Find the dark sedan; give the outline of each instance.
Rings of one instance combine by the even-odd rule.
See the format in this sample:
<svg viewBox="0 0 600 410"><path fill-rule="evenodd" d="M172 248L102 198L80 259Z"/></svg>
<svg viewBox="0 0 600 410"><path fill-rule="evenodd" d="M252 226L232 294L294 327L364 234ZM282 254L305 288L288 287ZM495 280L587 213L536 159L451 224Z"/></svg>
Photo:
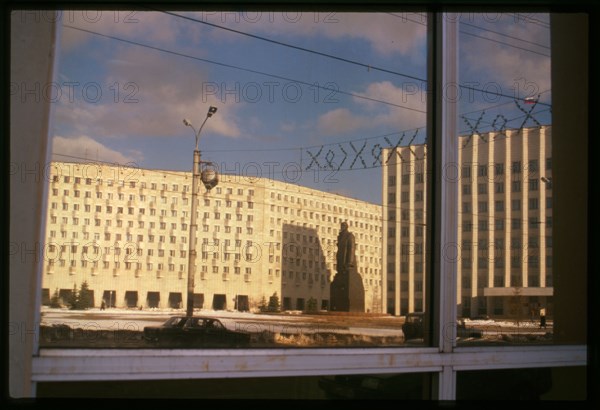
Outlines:
<svg viewBox="0 0 600 410"><path fill-rule="evenodd" d="M249 345L251 337L250 333L227 329L219 319L207 317L199 317L173 316L160 326L148 326L144 328L144 339L148 342L157 345L171 347L241 347Z"/></svg>
<svg viewBox="0 0 600 410"><path fill-rule="evenodd" d="M405 339L405 340L420 339L424 337L424 312L414 312L408 314L402 327ZM467 327L464 320L461 320L451 325L456 327L456 338L479 338L483 337L483 331L472 327ZM448 327L444 327L445 332L449 330Z"/></svg>

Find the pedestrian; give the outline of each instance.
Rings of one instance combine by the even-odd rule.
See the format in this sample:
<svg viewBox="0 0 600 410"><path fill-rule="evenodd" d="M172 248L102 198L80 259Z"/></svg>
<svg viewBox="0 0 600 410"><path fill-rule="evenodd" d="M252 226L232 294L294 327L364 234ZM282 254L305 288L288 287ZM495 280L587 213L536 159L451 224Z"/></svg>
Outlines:
<svg viewBox="0 0 600 410"><path fill-rule="evenodd" d="M106 304L104 300L103 300L101 304L100 310L105 310L106 306Z"/></svg>
<svg viewBox="0 0 600 410"><path fill-rule="evenodd" d="M540 328L546 328L546 310L545 308L541 308L540 311Z"/></svg>

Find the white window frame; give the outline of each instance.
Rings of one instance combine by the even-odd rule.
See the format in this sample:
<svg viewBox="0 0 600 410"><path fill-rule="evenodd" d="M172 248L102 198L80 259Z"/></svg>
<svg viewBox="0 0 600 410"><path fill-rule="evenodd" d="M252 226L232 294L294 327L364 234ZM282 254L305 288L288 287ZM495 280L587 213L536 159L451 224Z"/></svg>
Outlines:
<svg viewBox="0 0 600 410"><path fill-rule="evenodd" d="M438 201L433 211L439 219L433 228L433 260L442 261L434 270L433 282L437 284L433 290L435 347L379 348L187 350L162 349L40 349L38 345L40 313L42 260L27 265L18 258L10 258L9 329L9 394L13 397L34 397L37 382L166 379L324 375L343 374L432 372L436 374L433 398L451 400L456 396L456 371L569 366L585 366L587 362L587 345L485 347L456 347L454 326L442 326L456 319L456 265L444 256L448 250L443 244L456 242L457 226L457 184L443 177L446 170L441 166L434 169L434 187ZM56 53L60 35L60 21L21 22L19 13L11 15L13 42L20 42L11 58L11 81L37 79L52 81L56 72ZM12 163L46 163L50 157L47 141L40 141L38 135L49 135L51 114L50 103L29 105L11 106ZM48 181L43 184L21 184L11 191L10 242L33 243L44 238L46 219L40 210L47 208ZM429 73L429 80L439 85L457 81L457 25L445 14L429 14L429 53L435 61L435 73ZM434 164L457 163L456 104L442 99L437 91L428 103L429 128L432 128ZM21 203L32 203L33 198L39 207L21 207Z"/></svg>

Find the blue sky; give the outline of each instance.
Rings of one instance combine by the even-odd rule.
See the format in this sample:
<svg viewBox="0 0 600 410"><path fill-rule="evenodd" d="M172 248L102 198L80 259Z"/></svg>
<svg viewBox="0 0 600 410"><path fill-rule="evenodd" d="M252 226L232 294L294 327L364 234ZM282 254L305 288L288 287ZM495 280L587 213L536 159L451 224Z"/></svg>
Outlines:
<svg viewBox="0 0 600 410"><path fill-rule="evenodd" d="M374 159L377 146L394 145L405 131L404 144L418 131L414 142L423 142L425 121L426 85L420 80L426 77L426 31L424 15L409 13L352 14L348 13L204 13L116 12L63 12L57 83L62 93L54 100L53 137L53 158L60 160L96 160L156 169L191 170L194 132L182 122L187 117L197 128L204 119L209 106L214 105L219 110L204 126L200 142L203 158L218 164L224 171L282 179L381 204L381 169ZM532 106L523 104L523 97L540 94L540 102L551 102L548 16L542 15L470 14L460 15L460 82L475 88L517 96L524 110ZM508 127L519 127L523 113L511 99L462 88L459 109L474 124L484 109L479 128L488 129L499 114L510 120ZM544 124L551 121L546 106L535 107L535 118ZM338 171L306 169L314 156L322 167L341 166ZM287 44L282 45L226 30L226 28ZM469 129L461 119L461 131ZM298 49L316 50L320 55Z"/></svg>

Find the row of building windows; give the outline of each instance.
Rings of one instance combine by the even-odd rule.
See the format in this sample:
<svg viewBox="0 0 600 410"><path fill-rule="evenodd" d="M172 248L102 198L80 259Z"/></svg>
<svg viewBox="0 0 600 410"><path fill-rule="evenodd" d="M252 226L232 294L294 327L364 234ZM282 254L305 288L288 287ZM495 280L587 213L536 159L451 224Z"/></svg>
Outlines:
<svg viewBox="0 0 600 410"><path fill-rule="evenodd" d="M539 210L539 198L534 197L532 198L528 198L528 210ZM477 213L487 213L489 201L477 201ZM494 202L494 212L505 212L505 201L499 200ZM520 199L512 199L511 202L511 211L520 211L522 202ZM472 202L462 202L462 213L468 213L472 212ZM552 198L547 196L546 201L546 209L552 209Z"/></svg>
<svg viewBox="0 0 600 410"><path fill-rule="evenodd" d="M377 216L372 214L339 206L328 203L309 200L289 195L271 192L270 197L279 201L289 202L293 204L308 206L315 208L320 208L335 213L339 213L360 218L377 219ZM311 210L310 217L313 218L313 213ZM273 205L271 205L272 211L273 209Z"/></svg>
<svg viewBox="0 0 600 410"><path fill-rule="evenodd" d="M420 261L415 261L413 265L415 274L416 273L423 273L424 262ZM400 272L403 273L409 273L409 263L406 261L401 261L399 266L400 268ZM389 275L390 274L394 274L396 266L395 262L389 262L387 267ZM388 291L390 290L388 286Z"/></svg>
<svg viewBox="0 0 600 410"><path fill-rule="evenodd" d="M528 180L528 191L531 193L539 191L539 180L536 178ZM505 193L505 182L496 182L492 184L494 188L494 193L499 194ZM478 183L477 186L477 191L478 195L484 195L488 194L488 188L490 184L486 183ZM511 192L522 192L522 181L518 180L516 181L511 181L510 185L511 189ZM462 184L462 195L472 195L471 184ZM552 185L549 183L545 185L548 190L552 189Z"/></svg>
<svg viewBox="0 0 600 410"><path fill-rule="evenodd" d="M533 255L529 254L524 256L520 255L511 255L510 260L510 268L515 269L521 269L524 263L528 265L531 268L539 268L539 255ZM492 259L483 256L477 257L477 269L487 269L492 265L498 269L503 269L505 266L505 260L501 257L496 257ZM463 271L471 269L473 260L469 258L461 258L462 266ZM546 255L546 268L552 268L552 255Z"/></svg>
<svg viewBox="0 0 600 410"><path fill-rule="evenodd" d="M148 183L144 181L136 181L116 180L109 179L105 181L107 186L116 186L134 188L138 187L145 189L158 190L160 185L160 191L169 191L169 184L163 183L159 184L154 182ZM71 183L72 178L74 184L82 184L83 181L87 185L103 185L104 180L98 179L64 176L62 181L65 183ZM179 191L179 184L171 184L170 191L177 192ZM190 192L190 185L182 184L182 192ZM228 195L232 195L235 189L231 188L225 188L225 193ZM244 189L238 187L236 190L237 195L242 196L244 195ZM57 183L61 181L59 175L53 175L53 182ZM223 188L221 187L216 187L216 194L223 194ZM252 197L255 193L254 189L248 189L248 195ZM87 190L86 197L91 197L91 193Z"/></svg>
<svg viewBox="0 0 600 410"><path fill-rule="evenodd" d="M133 270L141 270L144 264L140 262L103 261L73 260L57 259L59 260L49 260L47 272L52 273L53 266L66 267L77 268L78 263L80 268L98 268L102 265L102 269L108 270L112 268L116 269ZM160 263L146 262L146 271L153 271L155 268L159 271L164 271L166 266L168 272L175 272L177 264L171 263ZM213 273L218 273L221 271L224 273L229 273L232 267L235 274L239 274L242 268L238 266L231 267L229 266L223 266L221 267L214 265L211 269ZM183 264L178 264L179 268L178 272L187 272L187 265ZM200 265L200 271L205 273L209 270L207 265ZM245 267L244 269L246 274L252 274L252 267ZM277 270L277 278L279 274L279 270Z"/></svg>
<svg viewBox="0 0 600 410"><path fill-rule="evenodd" d="M472 170L475 169L478 177L487 177L490 170L493 170L493 176L500 176L505 174L505 164L501 162L499 163L491 163L488 165L480 165L476 163L462 166L461 173L461 178L470 178L472 174ZM522 170L525 173L531 174L539 172L539 163L537 159L533 159L529 161L527 166L523 166L522 161L512 161L510 170L512 174L521 174ZM424 173L420 172L410 172L413 170L408 168L407 173L401 174L401 185L408 185L410 182L410 176L415 175L415 183L419 184L424 182ZM397 182L396 175L388 175L388 186L395 187ZM547 157L545 171L547 172L552 169L552 159Z"/></svg>
<svg viewBox="0 0 600 410"><path fill-rule="evenodd" d="M412 175L416 176L414 178L415 184L423 184L424 182L424 176L425 174L421 172L416 172L418 173L405 173L401 175L401 184L404 185L408 185L410 182L410 176ZM396 185L396 176L394 175L389 175L388 178L388 186L395 187Z"/></svg>
<svg viewBox="0 0 600 410"><path fill-rule="evenodd" d="M414 215L414 219L419 221L423 220L423 210L417 209L412 210L406 209L401 209L400 212L400 220L404 220L406 221L410 220L410 216L411 210ZM388 221L392 221L396 220L396 210L392 209L388 209Z"/></svg>
<svg viewBox="0 0 600 410"><path fill-rule="evenodd" d="M95 232L93 235L93 239L99 241L99 240L110 241L114 239L116 242L124 240L128 242L138 241L136 242L161 243L172 243L170 244L184 243L188 243L188 236L180 236L178 240L176 235L159 235L149 234L146 236L139 234L126 233L126 234L106 232L102 233ZM60 239L79 239L79 232L71 231L72 238L68 238L68 231L60 231ZM83 232L82 235L84 240L90 239L90 232ZM50 230L50 238L57 238L57 231L53 230ZM246 227L246 234L252 235L254 231L252 227ZM208 232L209 225L203 225L203 231ZM225 233L231 233L231 227L225 227ZM243 228L237 227L235 232L241 234ZM215 232L219 231L220 227L215 227Z"/></svg>
<svg viewBox="0 0 600 410"><path fill-rule="evenodd" d="M150 209L151 215L154 215L155 210L153 207L156 203L156 197L152 196L150 202ZM224 200L225 208L229 208L233 207L233 201L229 200ZM106 213L113 213L113 206L107 204L105 208ZM254 208L254 202L250 201L246 201L246 206L249 210ZM120 214L124 213L124 207L116 206L115 212ZM244 208L244 201L236 201L236 208ZM178 201L178 197L171 197L171 205L177 205ZM160 204L168 204L167 197L160 197ZM94 208L95 212L102 212L102 205L95 205ZM222 205L221 200L214 200L216 208L221 208ZM128 214L134 214L136 208L132 207L127 207ZM87 213L91 211L91 204L85 204L84 209ZM55 188L51 191L53 196L59 196L59 190ZM69 196L69 190L63 190L62 195L64 199ZM139 195L140 202L146 202L146 195ZM186 198L182 198L183 205L188 205L190 199ZM68 210L68 203L63 201L62 210ZM129 195L129 202L135 202L135 195ZM138 210L139 214L145 214L145 208L139 208ZM96 192L97 199L102 199L102 192ZM107 193L107 200L113 200L112 193ZM205 199L205 206L210 206L211 200L209 199ZM80 191L74 191L75 197L80 197ZM85 192L87 198L91 198L91 192ZM118 194L120 200L125 200L123 194ZM53 201L54 207L51 209L56 209L58 208L57 204ZM80 204L73 204L76 205L75 210L79 210Z"/></svg>
<svg viewBox="0 0 600 410"><path fill-rule="evenodd" d="M510 285L507 284L504 275L494 275L493 280L493 287L508 287L506 286L518 287L523 286L523 278L518 275L512 275L510 281ZM539 274L528 274L528 287L540 287L540 278ZM472 289L472 277L466 275L462 277L462 288L467 289ZM487 276L478 279L478 284L479 288L486 287L488 280ZM546 287L552 287L552 275L546 275Z"/></svg>
<svg viewBox="0 0 600 410"><path fill-rule="evenodd" d="M90 225L91 220L88 218L72 217L71 222L74 225L78 225L82 220L84 225ZM102 222L101 218L94 218L94 226L101 226ZM147 226L151 229L156 229L156 221L150 221ZM51 215L50 220L51 223L58 223L58 217L55 215ZM254 222L254 215L246 215L246 222ZM138 221L137 223L138 227L143 229L146 225L146 221ZM167 222L159 222L159 229L167 229ZM118 219L115 226L119 227L123 227L123 219ZM226 213L224 216L224 220L232 220L232 214ZM236 221L243 221L243 214L236 214ZM105 226L112 226L112 220L110 219L105 219ZM205 212L203 216L203 220L210 219L210 213ZM127 227L132 228L134 227L134 221L127 221ZM214 213L214 219L218 220L222 218L220 213ZM68 217L62 216L61 220L64 224L68 223ZM181 223L181 230L187 230L187 223ZM177 229L177 224L172 222L170 224L171 229ZM183 216L186 217L187 213ZM165 213L163 216L167 216Z"/></svg>
<svg viewBox="0 0 600 410"><path fill-rule="evenodd" d="M477 248L479 252L487 251L491 247L496 250L504 249L504 237L494 238L493 242L491 242L486 238L480 239L476 242L468 240L463 240L461 246L461 251L470 251L474 248ZM522 245L522 237L519 236L510 238L510 249L520 249ZM539 248L539 236L529 236L528 241L528 248ZM552 247L552 236L546 236L546 246L550 248Z"/></svg>
<svg viewBox="0 0 600 410"><path fill-rule="evenodd" d="M471 232L475 224L466 219L462 221L462 232ZM529 229L537 229L540 227L541 223L537 217L529 217ZM505 219L494 219L494 229L490 229L496 231L505 229ZM516 230L521 229L523 220L519 218L511 218L511 229ZM477 227L479 231L488 231L488 220L478 220ZM547 215L546 220L546 228L552 228L552 217Z"/></svg>
<svg viewBox="0 0 600 410"><path fill-rule="evenodd" d="M498 218L494 218L493 230L490 227L488 219L477 220L477 227L479 231L486 231L490 230L495 231L501 231L505 230L505 219ZM520 218L510 218L510 226L512 230L517 230L521 229L523 220ZM465 218L462 222L462 232L472 232L475 224ZM538 229L541 223L538 217L529 217L529 229ZM396 227L388 227L388 238L395 238L396 234ZM400 227L401 237L409 237L409 227ZM546 228L552 228L552 216L546 216ZM423 227L415 227L415 236L418 237L422 236L422 230L417 228L421 228Z"/></svg>
<svg viewBox="0 0 600 410"><path fill-rule="evenodd" d="M495 253L497 257L504 249L504 238L494 238L494 242L490 243L487 239L479 239L478 243L467 240L463 240L460 249L461 255L465 255L471 252L474 247L479 254ZM401 255L410 255L412 254L419 255L423 254L423 243L409 243L401 245ZM539 237L535 236L529 236L526 249L539 249ZM510 243L510 249L515 250L522 249L522 242L521 237L512 237ZM388 255L392 256L396 253L394 244L390 244L387 249ZM552 236L546 236L546 248L552 248Z"/></svg>
<svg viewBox="0 0 600 410"><path fill-rule="evenodd" d="M472 174L472 169L476 169L477 175L479 177L488 177L489 170L493 170L493 174L496 176L500 176L505 174L505 164L502 162L491 163L482 165L475 163L462 166L461 178L469 178ZM525 166L520 160L512 161L511 163L510 170L511 174L529 173L530 174L536 173L540 171L539 163L538 159L530 159ZM552 158L546 158L545 165L545 171L548 171L552 170Z"/></svg>
<svg viewBox="0 0 600 410"><path fill-rule="evenodd" d="M329 215L316 213L312 211L303 211L297 208L295 216L300 217L306 220L318 221L336 224L340 223L344 220L335 216L331 216ZM354 227L355 228L366 229L374 231L379 231L378 225L366 223L359 221L348 221L350 228ZM282 213L286 215L294 216L294 210L289 207L275 206L277 205L270 205L270 211L273 212ZM270 223L274 224L274 218L271 218ZM278 221L281 221L281 218L277 218Z"/></svg>
<svg viewBox="0 0 600 410"><path fill-rule="evenodd" d="M114 246L104 246L103 248L98 244L88 244L81 246L82 260L89 259L97 260L99 257L90 255L101 255L108 256L112 254L120 257L122 249L129 260L144 256L144 249L138 248L133 244L125 244L121 248L117 242ZM245 260L255 262L257 257L252 254L257 251L252 247L256 246L251 241L247 241L243 249L240 241L236 241L236 247L228 248L231 244L225 243L222 254L224 260L230 260L232 254L237 262L240 260L240 253L230 251L245 251ZM60 245L51 242L45 246L45 257L49 260L53 260L62 255L68 255L71 259L79 252L79 245L75 244ZM165 257L167 251L169 257L187 258L187 250L146 249L146 256L152 256ZM208 259L209 253L213 253L213 259L219 259L221 252L208 252L207 249L213 250L216 245L210 245L206 242L203 247L204 251L201 252L202 259ZM274 263L273 255L270 255L269 261ZM276 256L276 262L280 261L279 256Z"/></svg>
<svg viewBox="0 0 600 410"><path fill-rule="evenodd" d="M414 288L413 288L415 293L419 293L423 292L423 282L421 281L414 281ZM406 280L402 280L401 283L402 294L404 295L408 295L408 286L409 282ZM393 281L388 281L388 293L392 293L395 292L396 287L395 286L395 282ZM416 302L419 299L415 299L415 304Z"/></svg>

